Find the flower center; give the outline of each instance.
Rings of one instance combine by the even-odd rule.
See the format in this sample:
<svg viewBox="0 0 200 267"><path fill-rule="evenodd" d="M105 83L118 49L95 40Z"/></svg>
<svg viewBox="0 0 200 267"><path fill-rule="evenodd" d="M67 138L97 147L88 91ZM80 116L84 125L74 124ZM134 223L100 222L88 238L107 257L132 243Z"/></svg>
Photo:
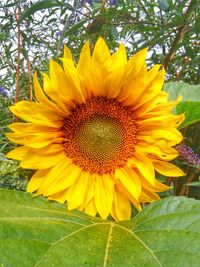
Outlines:
<svg viewBox="0 0 200 267"><path fill-rule="evenodd" d="M113 99L109 99L102 97L95 97L80 105L73 110L72 111L71 115L66 118L63 129L65 137L64 140L64 147L66 155L72 159L75 164L79 165L82 169L91 173L96 173L100 174L113 172L117 169L125 165L130 157L132 157L135 150L134 145L136 141L136 129L133 114L127 107L121 105L120 103Z"/></svg>
<svg viewBox="0 0 200 267"><path fill-rule="evenodd" d="M77 125L75 133L75 139L78 147L82 154L86 154L90 158L96 161L101 164L102 163L109 160L114 159L116 155L120 150L122 148L124 135L122 126L120 122L115 118L107 116L103 114L96 114L82 121Z"/></svg>

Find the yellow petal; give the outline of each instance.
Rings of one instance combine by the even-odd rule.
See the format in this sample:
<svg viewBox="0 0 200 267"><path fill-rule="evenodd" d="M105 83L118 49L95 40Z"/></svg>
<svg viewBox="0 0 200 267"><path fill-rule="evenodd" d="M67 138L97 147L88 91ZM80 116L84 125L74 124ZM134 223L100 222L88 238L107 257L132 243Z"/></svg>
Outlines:
<svg viewBox="0 0 200 267"><path fill-rule="evenodd" d="M60 161L61 161L66 158L64 151L62 151L62 145L61 148L56 150L47 148L46 151L43 149L41 150L43 154L42 155L38 154L35 154L36 152L39 153L40 149L34 150L35 149L30 150L30 153L24 157L20 164L21 167L31 169L45 169L51 167L55 165ZM55 151L55 153L52 152Z"/></svg>
<svg viewBox="0 0 200 267"><path fill-rule="evenodd" d="M173 101L162 103L157 104L151 111L151 112L160 113L164 111L165 114L171 114L173 108L177 106L178 102L179 104L182 98L181 96L179 97L178 98L178 99Z"/></svg>
<svg viewBox="0 0 200 267"><path fill-rule="evenodd" d="M28 146L26 147L39 148L44 147L53 143L61 143L63 142L63 138L61 138L61 134L55 132L53 133L47 133L42 135L40 132L38 137L37 134L27 134L25 132L24 134L20 133L19 134L15 133L7 133L6 135L9 140L17 144L20 144Z"/></svg>
<svg viewBox="0 0 200 267"><path fill-rule="evenodd" d="M143 77L145 73L146 75L146 65L145 60L147 53L147 48L145 48L143 49L132 56L129 60L126 66L125 71L125 72L127 76L127 80L125 81L129 82L131 79L135 80L135 78L139 77L143 72ZM140 75L139 74L140 72Z"/></svg>
<svg viewBox="0 0 200 267"><path fill-rule="evenodd" d="M64 190L60 192L55 194L48 197L49 200L54 200L62 204L66 202L66 196L65 198L67 190Z"/></svg>
<svg viewBox="0 0 200 267"><path fill-rule="evenodd" d="M66 195L66 197L68 201L68 209L71 210L76 208L82 204L84 203L87 190L89 185L88 182L89 175L85 172L82 171L79 175L80 175L77 179L75 183L71 186L70 187Z"/></svg>
<svg viewBox="0 0 200 267"><path fill-rule="evenodd" d="M150 184L144 177L145 176L140 175L141 182L142 186L142 192L144 188L145 189L152 192L161 192L169 190L170 188L166 185L162 183L161 183L157 180L155 180L155 185Z"/></svg>
<svg viewBox="0 0 200 267"><path fill-rule="evenodd" d="M86 206L84 210L84 212L91 216L94 216L92 217L96 216L97 212L96 205L95 207L94 201L92 198Z"/></svg>
<svg viewBox="0 0 200 267"><path fill-rule="evenodd" d="M37 170L31 178L28 184L27 188L27 192L33 192L37 190L39 189L37 188L39 188L41 184L44 180L49 171L49 169L45 169L43 170Z"/></svg>
<svg viewBox="0 0 200 267"><path fill-rule="evenodd" d="M101 175L96 175L95 190L95 205L98 212L103 219L106 219L108 216L111 210L113 199L113 181L111 181L111 178L107 175L99 176Z"/></svg>
<svg viewBox="0 0 200 267"><path fill-rule="evenodd" d="M186 174L180 169L174 165L168 162L162 161L156 161L154 162L153 163L156 170L157 171L162 174L166 176L176 177L183 176Z"/></svg>
<svg viewBox="0 0 200 267"><path fill-rule="evenodd" d="M91 60L90 44L88 40L84 45L81 51L79 61L77 67L78 72L82 75L86 74L87 77L88 69L88 64ZM86 67L87 65L87 68Z"/></svg>
<svg viewBox="0 0 200 267"><path fill-rule="evenodd" d="M142 203L147 203L145 202L149 203L150 201L150 203L156 200L159 200L160 199L159 195L154 192L144 189L143 188L139 201Z"/></svg>
<svg viewBox="0 0 200 267"><path fill-rule="evenodd" d="M41 102L45 104L49 104L49 101L45 95L41 87L37 78L37 73L34 73L33 78L34 90L36 98L39 101L37 102Z"/></svg>
<svg viewBox="0 0 200 267"><path fill-rule="evenodd" d="M135 146L136 151L140 153L140 154L144 153L145 154L151 154L157 158L160 159L167 161L170 161L174 159L178 156L178 152L173 148L169 146L165 140L158 140L152 144L148 143L150 142L143 141L139 141Z"/></svg>
<svg viewBox="0 0 200 267"><path fill-rule="evenodd" d="M131 205L129 199L120 191L116 188L115 189L114 194L114 198L113 207L111 213L112 217L116 220L129 220L131 216Z"/></svg>
<svg viewBox="0 0 200 267"><path fill-rule="evenodd" d="M123 103L123 105L128 106L134 107L135 103L136 101L137 103L137 98L140 96L145 88L147 82L140 77L136 78L138 79L132 79L128 85L124 85L121 90L119 96L117 97L118 101L119 101Z"/></svg>
<svg viewBox="0 0 200 267"><path fill-rule="evenodd" d="M125 76L123 80L123 85L121 89L120 93L118 97L118 100L123 102L126 105L134 105L137 101L138 98L142 93L145 88L147 81L146 83L145 77L147 73L147 69L145 61L146 56L147 52L147 48L144 49L137 53L131 58L129 60L125 66L125 71L124 69Z"/></svg>
<svg viewBox="0 0 200 267"><path fill-rule="evenodd" d="M37 103L26 101L21 101L10 107L10 109L12 113L26 121L34 123L39 125L43 125L51 127L61 127L63 124L63 118L59 115L61 114L57 114L55 110L49 108L39 103Z"/></svg>
<svg viewBox="0 0 200 267"><path fill-rule="evenodd" d="M170 189L170 187L156 180L155 183L155 191L157 192L161 192L166 191Z"/></svg>
<svg viewBox="0 0 200 267"><path fill-rule="evenodd" d="M78 74L75 68L71 66L71 61L67 59L63 59L64 71L63 70L59 64L52 60L50 62L50 73L51 85L57 93L59 93L63 96L66 101L73 101L80 104L84 102L84 98L82 93L81 86Z"/></svg>
<svg viewBox="0 0 200 267"><path fill-rule="evenodd" d="M63 58L67 58L68 59L73 60L71 52L69 48L65 45L64 46L64 51Z"/></svg>
<svg viewBox="0 0 200 267"><path fill-rule="evenodd" d="M101 64L105 62L108 57L110 57L110 52L103 38L99 37L99 38L96 43L92 54L92 60L98 63L99 64Z"/></svg>
<svg viewBox="0 0 200 267"><path fill-rule="evenodd" d="M115 61L117 64L124 65L127 63L127 57L126 50L124 44L120 44L120 45L117 51L115 52L111 55L111 59L113 60L113 64Z"/></svg>
<svg viewBox="0 0 200 267"><path fill-rule="evenodd" d="M117 51L117 52L112 55L109 60L107 60L104 66L102 67L107 69L108 73L105 78L105 82L104 86L105 94L108 98L116 98L120 92L121 89L124 76L124 67L126 63L127 59L126 58L126 53L125 49L123 45L121 45Z"/></svg>
<svg viewBox="0 0 200 267"><path fill-rule="evenodd" d="M142 104L136 108L137 107L133 107L134 113L136 116L140 116L141 117L145 116L149 117L149 114L152 114L152 116L158 116L158 114L171 114L172 104L170 105L169 106L167 101L168 99L168 94L165 92L161 91L152 99L149 100L143 104ZM172 105L175 106L175 104Z"/></svg>
<svg viewBox="0 0 200 267"><path fill-rule="evenodd" d="M48 174L49 179L45 181L44 185L43 186L46 195L52 195L64 190L72 186L76 181L79 178L81 171L79 167L73 164L71 164L70 159L67 159L66 163L61 163L59 167L58 163L57 166L54 167L49 175ZM51 176L52 178L52 182L50 182ZM66 197L67 200L67 195Z"/></svg>
<svg viewBox="0 0 200 267"><path fill-rule="evenodd" d="M182 136L181 132L180 132L175 128L170 128L166 129L159 129L156 131L152 133L151 137L155 139L156 140L157 138L157 140L165 138L167 140L169 140L170 144L170 145L174 145L181 142L183 140L183 136Z"/></svg>
<svg viewBox="0 0 200 267"><path fill-rule="evenodd" d="M47 133L54 133L61 130L60 129L60 128L51 127L39 125L37 125L33 123L22 123L16 122L18 123L13 123L8 125L9 129L10 129L16 133L22 133L20 134L27 133L32 133L36 134L42 133L40 134Z"/></svg>
<svg viewBox="0 0 200 267"><path fill-rule="evenodd" d="M137 138L138 139L146 140L152 143L153 142L157 142L157 140L162 140L163 138L168 141L168 144L172 145L172 146L176 144L181 142L183 140L183 136L182 135L176 128L168 127L163 127L159 128L159 125L157 129L144 129L140 131L138 131Z"/></svg>
<svg viewBox="0 0 200 267"><path fill-rule="evenodd" d="M116 186L129 200L135 207L138 211L142 211L140 210L142 209L140 204L139 201L136 200L133 196L122 183L118 180L116 182Z"/></svg>
<svg viewBox="0 0 200 267"><path fill-rule="evenodd" d="M126 167L126 168L117 169L115 172L115 176L124 186L135 199L138 200L139 196L141 192L141 183L139 178L137 174L130 168Z"/></svg>
<svg viewBox="0 0 200 267"><path fill-rule="evenodd" d="M141 129L151 127L149 128L155 127L162 124L166 126L167 125L171 127L176 127L177 129L184 120L184 114L173 116L175 115L161 115L159 114L158 116L154 116L149 118L139 118L141 119L137 120L137 123L140 128Z"/></svg>
<svg viewBox="0 0 200 267"><path fill-rule="evenodd" d="M151 160L143 154L141 153L136 152L135 151L134 156L131 160L130 159L128 164L132 167L134 167L135 166L138 170L145 178L146 179L153 185L155 184L155 173L153 165Z"/></svg>
<svg viewBox="0 0 200 267"><path fill-rule="evenodd" d="M41 87L37 78L37 73L35 73L33 77L34 90L37 101L44 104L50 108L51 108L57 111L61 116L65 116L69 113L67 109L66 111L66 108L62 109L63 107L62 105L60 106L57 105L53 102L49 100L43 91Z"/></svg>
<svg viewBox="0 0 200 267"><path fill-rule="evenodd" d="M96 176L94 174L90 174L88 183L89 185L88 187L86 196L85 201L85 206L94 198L95 186Z"/></svg>
<svg viewBox="0 0 200 267"><path fill-rule="evenodd" d="M28 155L30 155L30 150L31 152L30 148L23 146L19 146L21 147L18 147L12 150L5 155L7 156L5 157L14 159L18 160L21 160L27 156Z"/></svg>
<svg viewBox="0 0 200 267"><path fill-rule="evenodd" d="M165 71L163 67L157 74L157 76L151 81L150 82L145 89L143 93L138 100L135 106L133 107L136 108L140 106L143 105L150 100L153 100L161 91L164 83L165 75ZM158 66L153 66L156 67Z"/></svg>

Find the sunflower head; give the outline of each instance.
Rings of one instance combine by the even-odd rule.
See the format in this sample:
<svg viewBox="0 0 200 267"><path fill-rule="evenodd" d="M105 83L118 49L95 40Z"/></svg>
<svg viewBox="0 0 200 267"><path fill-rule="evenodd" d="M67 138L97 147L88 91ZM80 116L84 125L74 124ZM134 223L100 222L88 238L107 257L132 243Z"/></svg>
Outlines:
<svg viewBox="0 0 200 267"><path fill-rule="evenodd" d="M74 63L69 49L65 47L61 66L52 60L50 64L49 76L43 73L43 89L39 84L36 73L34 77L34 86L36 102L20 101L9 109L24 121L8 125L13 133L7 133L8 138L20 146L8 153L7 157L20 160L21 167L36 170L28 184L27 191L42 195L62 203L67 202L69 210L77 209L94 216L98 213L104 220L110 215L117 220L129 219L131 215L131 204L141 211L141 203L154 201L159 198L157 192L168 190L167 186L155 179L155 171L165 176L180 176L185 175L181 170L169 162L177 157L178 153L174 146L182 141L182 135L177 129L184 119L184 115L174 116L171 111L178 101L168 102L168 95L162 91L165 73L163 66L156 65L149 71L145 63L146 48L127 60L124 44L115 53L111 54L103 39L99 38L91 54L89 41L83 46L78 63Z"/></svg>

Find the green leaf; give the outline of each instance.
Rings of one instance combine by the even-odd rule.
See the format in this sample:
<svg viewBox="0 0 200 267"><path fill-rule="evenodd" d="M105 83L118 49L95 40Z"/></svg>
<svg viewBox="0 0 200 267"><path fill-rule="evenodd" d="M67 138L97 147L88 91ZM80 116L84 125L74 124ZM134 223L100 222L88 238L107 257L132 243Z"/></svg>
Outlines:
<svg viewBox="0 0 200 267"><path fill-rule="evenodd" d="M63 6L63 4L58 2L59 1L53 0L41 0L43 1L39 1L32 5L31 6L29 9L22 13L21 17L21 21L22 21L28 17L32 15L36 12L43 9L46 9L54 7L58 7ZM64 5L68 7L68 9L73 10L73 8L70 4L66 4Z"/></svg>
<svg viewBox="0 0 200 267"><path fill-rule="evenodd" d="M193 85L183 82L169 82L164 85L164 89L163 90L167 92L169 96L169 101L177 99L181 94L182 98L182 101L191 101L200 102L200 85Z"/></svg>
<svg viewBox="0 0 200 267"><path fill-rule="evenodd" d="M169 100L173 100L178 98L178 96L182 95L182 102L177 105L176 110L175 109L176 114L180 114L185 113L185 120L180 127L180 129L190 125L199 121L200 121L200 85L191 85L184 82L170 82L165 84L164 89L168 94L169 96Z"/></svg>
<svg viewBox="0 0 200 267"><path fill-rule="evenodd" d="M74 25L72 26L67 30L65 30L67 31L63 33L65 34L63 35L68 36L74 32L75 32L81 27L82 27L87 20L85 19L82 20L78 22Z"/></svg>
<svg viewBox="0 0 200 267"><path fill-rule="evenodd" d="M0 153L0 177L3 176L8 175L6 174L16 173L17 175L17 171L19 168L18 164L16 162L6 158L3 153Z"/></svg>
<svg viewBox="0 0 200 267"><path fill-rule="evenodd" d="M0 190L0 262L1 266L11 267L15 266L40 267L50 266L68 267L96 267L100 266L105 267L168 267L177 266L186 267L190 266L195 267L199 267L200 257L200 202L195 200L182 197L175 197L167 198L149 205L131 220L118 223L109 221L105 221L98 218L93 218L77 211L70 212L66 211L66 206L45 200L41 198L32 198L30 194L14 191L4 190Z"/></svg>
<svg viewBox="0 0 200 267"><path fill-rule="evenodd" d="M199 102L185 101L180 103L179 103L176 109L178 115L179 114L183 114L181 113L185 112L185 119L183 123L181 124L180 129L190 125L199 121L200 121L200 104Z"/></svg>
<svg viewBox="0 0 200 267"><path fill-rule="evenodd" d="M169 8L173 6L173 5L171 0L159 0L159 4L161 9L164 11L168 11L171 9Z"/></svg>
<svg viewBox="0 0 200 267"><path fill-rule="evenodd" d="M200 181L195 181L197 182L188 183L184 185L189 186L194 186L197 187L195 186L199 187L200 185Z"/></svg>

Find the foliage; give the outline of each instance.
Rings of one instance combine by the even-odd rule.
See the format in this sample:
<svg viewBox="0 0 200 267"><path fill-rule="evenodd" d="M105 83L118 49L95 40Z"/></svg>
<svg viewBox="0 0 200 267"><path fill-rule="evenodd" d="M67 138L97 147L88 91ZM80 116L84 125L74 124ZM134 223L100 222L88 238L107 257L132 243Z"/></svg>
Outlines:
<svg viewBox="0 0 200 267"><path fill-rule="evenodd" d="M27 176L29 176L31 172L28 170L23 170L23 169L19 167L18 163L16 161L10 160L6 158L5 157L3 153L0 153L0 187L4 187L12 189L25 190L27 183Z"/></svg>
<svg viewBox="0 0 200 267"><path fill-rule="evenodd" d="M9 107L12 103L13 102L12 99L6 96L2 96L0 93L0 129L0 154L1 152L5 152L7 151L11 148L11 144L7 142L7 140L5 136L4 135L5 132L8 131L7 125L13 121L13 118L11 114L10 114L8 109Z"/></svg>
<svg viewBox="0 0 200 267"><path fill-rule="evenodd" d="M200 247L199 239L200 231L200 212L199 214L200 205L199 201L191 200L184 198L171 197L154 203L146 208L129 221L118 223L112 222L90 217L80 212L67 212L65 206L59 204L48 202L44 199L38 198L32 199L28 193L0 190L0 200L2 204L0 208L0 241L0 260L3 265L7 267L16 266L71 266L69 267L84 266L93 267L102 266L106 267L135 266L154 267L161 266L165 267L178 266L187 267L191 265L194 267L199 267Z"/></svg>
<svg viewBox="0 0 200 267"><path fill-rule="evenodd" d="M181 128L183 128L192 124L196 122L200 121L200 104L199 106L200 98L200 85L190 85L186 83L182 82L168 82L170 83L166 83L164 87L164 91L168 92L169 98L170 100L174 100L181 96L182 100L177 106L175 110L176 114L181 114L185 112L185 121L182 123Z"/></svg>
<svg viewBox="0 0 200 267"><path fill-rule="evenodd" d="M22 55L21 60L21 73L28 73L27 61L30 61L32 70L46 70L49 58L53 57L58 58L61 54L63 44L67 44L77 59L81 48L86 39L96 40L100 35L107 39L111 48L115 49L121 41L125 42L130 55L144 47L149 47L149 55L148 64L163 63L180 28L184 26L184 30L182 42L178 42L174 49L175 55L169 64L168 75L168 80L179 80L181 79L190 83L199 83L198 66L198 49L197 42L199 17L198 12L197 1L172 1L167 0L163 1L159 0L155 1L143 0L138 1L126 0L116 0L114 5L107 1L104 7L100 1L73 1L35 0L33 1L21 1L21 51ZM1 82L7 90L13 89L15 82L15 72L17 64L17 22L16 18L17 10L17 0L9 1L7 0L0 3L0 38L1 42L0 47L0 67L3 73Z"/></svg>

